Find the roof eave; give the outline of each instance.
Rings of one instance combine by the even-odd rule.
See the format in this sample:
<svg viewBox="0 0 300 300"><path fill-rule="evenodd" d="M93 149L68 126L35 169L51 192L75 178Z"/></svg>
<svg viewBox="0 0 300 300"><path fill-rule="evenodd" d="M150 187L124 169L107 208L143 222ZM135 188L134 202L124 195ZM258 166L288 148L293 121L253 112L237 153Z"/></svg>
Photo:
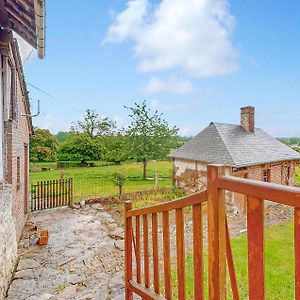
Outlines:
<svg viewBox="0 0 300 300"><path fill-rule="evenodd" d="M37 48L38 56L41 60L45 58L45 0L34 0L35 17L36 23L37 43Z"/></svg>
<svg viewBox="0 0 300 300"><path fill-rule="evenodd" d="M278 163L282 162L291 161L298 161L299 164L300 162L300 157L298 158L292 158L276 160L266 161L259 162L246 164L239 164L233 165L233 167L238 168L250 167L266 164Z"/></svg>

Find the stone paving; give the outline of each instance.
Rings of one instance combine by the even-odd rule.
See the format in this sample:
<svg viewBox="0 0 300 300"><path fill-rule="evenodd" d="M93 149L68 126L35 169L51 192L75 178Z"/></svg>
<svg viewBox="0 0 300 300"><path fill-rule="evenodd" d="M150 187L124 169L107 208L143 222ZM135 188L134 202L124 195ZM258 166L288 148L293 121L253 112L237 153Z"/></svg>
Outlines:
<svg viewBox="0 0 300 300"><path fill-rule="evenodd" d="M32 213L26 225L19 249L19 263L8 293L7 300L20 300L24 299L31 300L62 299L124 299L123 274L123 231L109 213L105 212L101 204L96 204L78 209L63 208ZM49 242L47 246L36 246L36 236L33 229L36 224L40 228L49 229Z"/></svg>

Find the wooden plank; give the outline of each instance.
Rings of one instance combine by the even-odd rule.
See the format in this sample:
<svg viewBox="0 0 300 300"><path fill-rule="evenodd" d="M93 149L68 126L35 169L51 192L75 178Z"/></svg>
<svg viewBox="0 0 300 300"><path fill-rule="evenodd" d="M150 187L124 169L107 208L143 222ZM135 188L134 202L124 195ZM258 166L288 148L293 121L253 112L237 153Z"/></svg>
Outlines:
<svg viewBox="0 0 300 300"><path fill-rule="evenodd" d="M47 204L48 208L52 208L51 204L50 191L49 181L46 181L47 191Z"/></svg>
<svg viewBox="0 0 300 300"><path fill-rule="evenodd" d="M167 202L160 204L133 210L127 212L127 216L132 216L149 214L167 211L174 210L178 208L182 208L185 207L190 206L197 203L202 203L206 201L207 200L207 196L206 191L202 192L201 192L190 195L187 196L179 199Z"/></svg>
<svg viewBox="0 0 300 300"><path fill-rule="evenodd" d="M239 300L239 295L236 277L234 265L234 262L231 247L230 236L228 227L227 218L226 219L226 254L227 258L228 268L231 284L232 291L233 297L234 300Z"/></svg>
<svg viewBox="0 0 300 300"><path fill-rule="evenodd" d="M198 299L200 300L204 299L204 280L203 273L204 275L203 256L203 235L202 212L202 208L201 204L194 204L193 207L193 250L194 272L194 300Z"/></svg>
<svg viewBox="0 0 300 300"><path fill-rule="evenodd" d="M178 300L182 300L186 299L186 292L185 271L185 255L184 234L184 221L183 210L184 209L180 208L176 210L176 237L177 259L177 273L178 295Z"/></svg>
<svg viewBox="0 0 300 300"><path fill-rule="evenodd" d="M55 180L53 181L54 185L54 191L55 203L54 207L58 207L58 197L57 193L58 191L58 187L57 180Z"/></svg>
<svg viewBox="0 0 300 300"><path fill-rule="evenodd" d="M60 178L58 182L59 190L59 206L62 206L63 205L62 200L62 181Z"/></svg>
<svg viewBox="0 0 300 300"><path fill-rule="evenodd" d="M171 277L171 271L170 250L170 239L169 218L169 213L168 211L164 211L162 215L163 217L163 246L164 266L164 272L165 292L165 299L169 300L172 298Z"/></svg>
<svg viewBox="0 0 300 300"><path fill-rule="evenodd" d="M46 181L44 181L43 184L43 192L44 196L43 194L44 209L45 209L49 208L47 206L47 194L46 185Z"/></svg>
<svg viewBox="0 0 300 300"><path fill-rule="evenodd" d="M40 185L38 181L37 184L37 210L40 210L41 209L40 202Z"/></svg>
<svg viewBox="0 0 300 300"><path fill-rule="evenodd" d="M219 221L218 219L219 233L219 276L220 295L220 299L226 299L226 217L225 196L225 192L222 190L218 190L218 211L219 209L218 215ZM219 173L223 172L224 170L223 168L219 168Z"/></svg>
<svg viewBox="0 0 300 300"><path fill-rule="evenodd" d="M219 216L218 193L218 166L208 166L207 179L207 185L208 207L208 268L209 298L211 300L220 300L221 298L220 276L219 247Z"/></svg>
<svg viewBox="0 0 300 300"><path fill-rule="evenodd" d="M300 299L300 210L299 208L295 208L294 213L294 246L295 266L295 299Z"/></svg>
<svg viewBox="0 0 300 300"><path fill-rule="evenodd" d="M51 208L55 207L54 206L54 199L53 194L54 196L53 187L53 181L50 180L49 182L50 186L50 194L51 204Z"/></svg>
<svg viewBox="0 0 300 300"><path fill-rule="evenodd" d="M140 216L136 216L136 266L137 282L140 283L141 283L141 252L140 245L141 247L140 230Z"/></svg>
<svg viewBox="0 0 300 300"><path fill-rule="evenodd" d="M67 196L67 184L66 179L63 179L63 204L64 206L68 205L67 199L66 194Z"/></svg>
<svg viewBox="0 0 300 300"><path fill-rule="evenodd" d="M35 187L32 183L31 186L31 211L35 211Z"/></svg>
<svg viewBox="0 0 300 300"><path fill-rule="evenodd" d="M218 181L218 186L223 189L239 193L245 194L262 199L266 199L282 204L300 208L300 188L291 187L278 184L262 182L248 179L239 178L231 176L221 176Z"/></svg>
<svg viewBox="0 0 300 300"><path fill-rule="evenodd" d="M133 239L132 232L132 219L131 217L127 218L125 216L124 221L125 230L124 233L124 240L125 246L124 244L125 254L125 284L125 300L131 300L133 299L133 295L132 291L128 288L128 282L133 279L132 278L132 237ZM124 212L125 212L132 209L132 202L130 201L125 201L124 206Z"/></svg>
<svg viewBox="0 0 300 300"><path fill-rule="evenodd" d="M145 300L163 300L167 299L163 297L158 294L157 294L149 289L146 288L140 284L136 282L132 281L130 281L127 285L129 289L141 297Z"/></svg>
<svg viewBox="0 0 300 300"><path fill-rule="evenodd" d="M248 240L248 265L249 287L249 300L261 300L265 298L264 268L264 201L261 199L252 196L248 196L247 203L247 218Z"/></svg>
<svg viewBox="0 0 300 300"><path fill-rule="evenodd" d="M148 239L148 222L147 215L143 215L143 239L144 253L143 251L144 259L144 277L145 287L148 288L150 287L149 267L149 258Z"/></svg>
<svg viewBox="0 0 300 300"><path fill-rule="evenodd" d="M157 213L153 213L155 214L152 214L152 239L153 259L153 265L154 285L154 290L158 295L160 292L159 271L159 262L158 235L158 224Z"/></svg>

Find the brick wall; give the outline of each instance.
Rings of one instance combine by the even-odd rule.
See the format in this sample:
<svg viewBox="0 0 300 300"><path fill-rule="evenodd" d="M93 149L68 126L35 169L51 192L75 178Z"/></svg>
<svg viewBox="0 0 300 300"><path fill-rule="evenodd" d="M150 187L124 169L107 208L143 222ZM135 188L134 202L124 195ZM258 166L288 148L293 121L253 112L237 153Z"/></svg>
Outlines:
<svg viewBox="0 0 300 300"><path fill-rule="evenodd" d="M31 126L30 119L23 115L28 113L27 91L24 85L24 79L22 73L18 54L14 43L10 43L10 51L7 55L3 56L3 67L7 68L7 62L9 59L13 72L14 84L12 84L10 89L6 89L6 93L4 93L6 107L4 107L4 111L9 111L4 116L4 161L5 169L4 178L7 183L11 184L12 188L12 214L15 220L16 234L16 241L20 239L21 233L28 213L29 183L29 157L28 153L29 137ZM8 85L5 76L1 79L4 80L4 84ZM7 90L11 92L7 95ZM10 109L6 109L8 105Z"/></svg>
<svg viewBox="0 0 300 300"><path fill-rule="evenodd" d="M28 162L29 154L28 156L29 135L30 131L28 125L27 118L21 115L26 113L24 97L23 98L19 80L17 80L16 97L15 106L16 104L16 116L14 120L10 120L5 123L6 159L6 170L5 177L6 181L12 184L12 195L13 199L12 212L16 222L17 241L19 239L27 216L28 210L29 174Z"/></svg>

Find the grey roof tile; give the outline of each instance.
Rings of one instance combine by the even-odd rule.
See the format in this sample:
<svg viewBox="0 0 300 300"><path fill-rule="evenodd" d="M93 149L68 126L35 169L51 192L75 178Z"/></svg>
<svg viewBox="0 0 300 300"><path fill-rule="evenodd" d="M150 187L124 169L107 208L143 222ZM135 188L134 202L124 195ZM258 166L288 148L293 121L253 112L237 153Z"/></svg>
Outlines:
<svg viewBox="0 0 300 300"><path fill-rule="evenodd" d="M300 160L300 154L290 148L272 137L261 129L256 127L254 133L249 133L238 125L219 123L212 123L184 145L170 153L170 157L179 158L217 164L229 165L239 167L289 160Z"/></svg>

